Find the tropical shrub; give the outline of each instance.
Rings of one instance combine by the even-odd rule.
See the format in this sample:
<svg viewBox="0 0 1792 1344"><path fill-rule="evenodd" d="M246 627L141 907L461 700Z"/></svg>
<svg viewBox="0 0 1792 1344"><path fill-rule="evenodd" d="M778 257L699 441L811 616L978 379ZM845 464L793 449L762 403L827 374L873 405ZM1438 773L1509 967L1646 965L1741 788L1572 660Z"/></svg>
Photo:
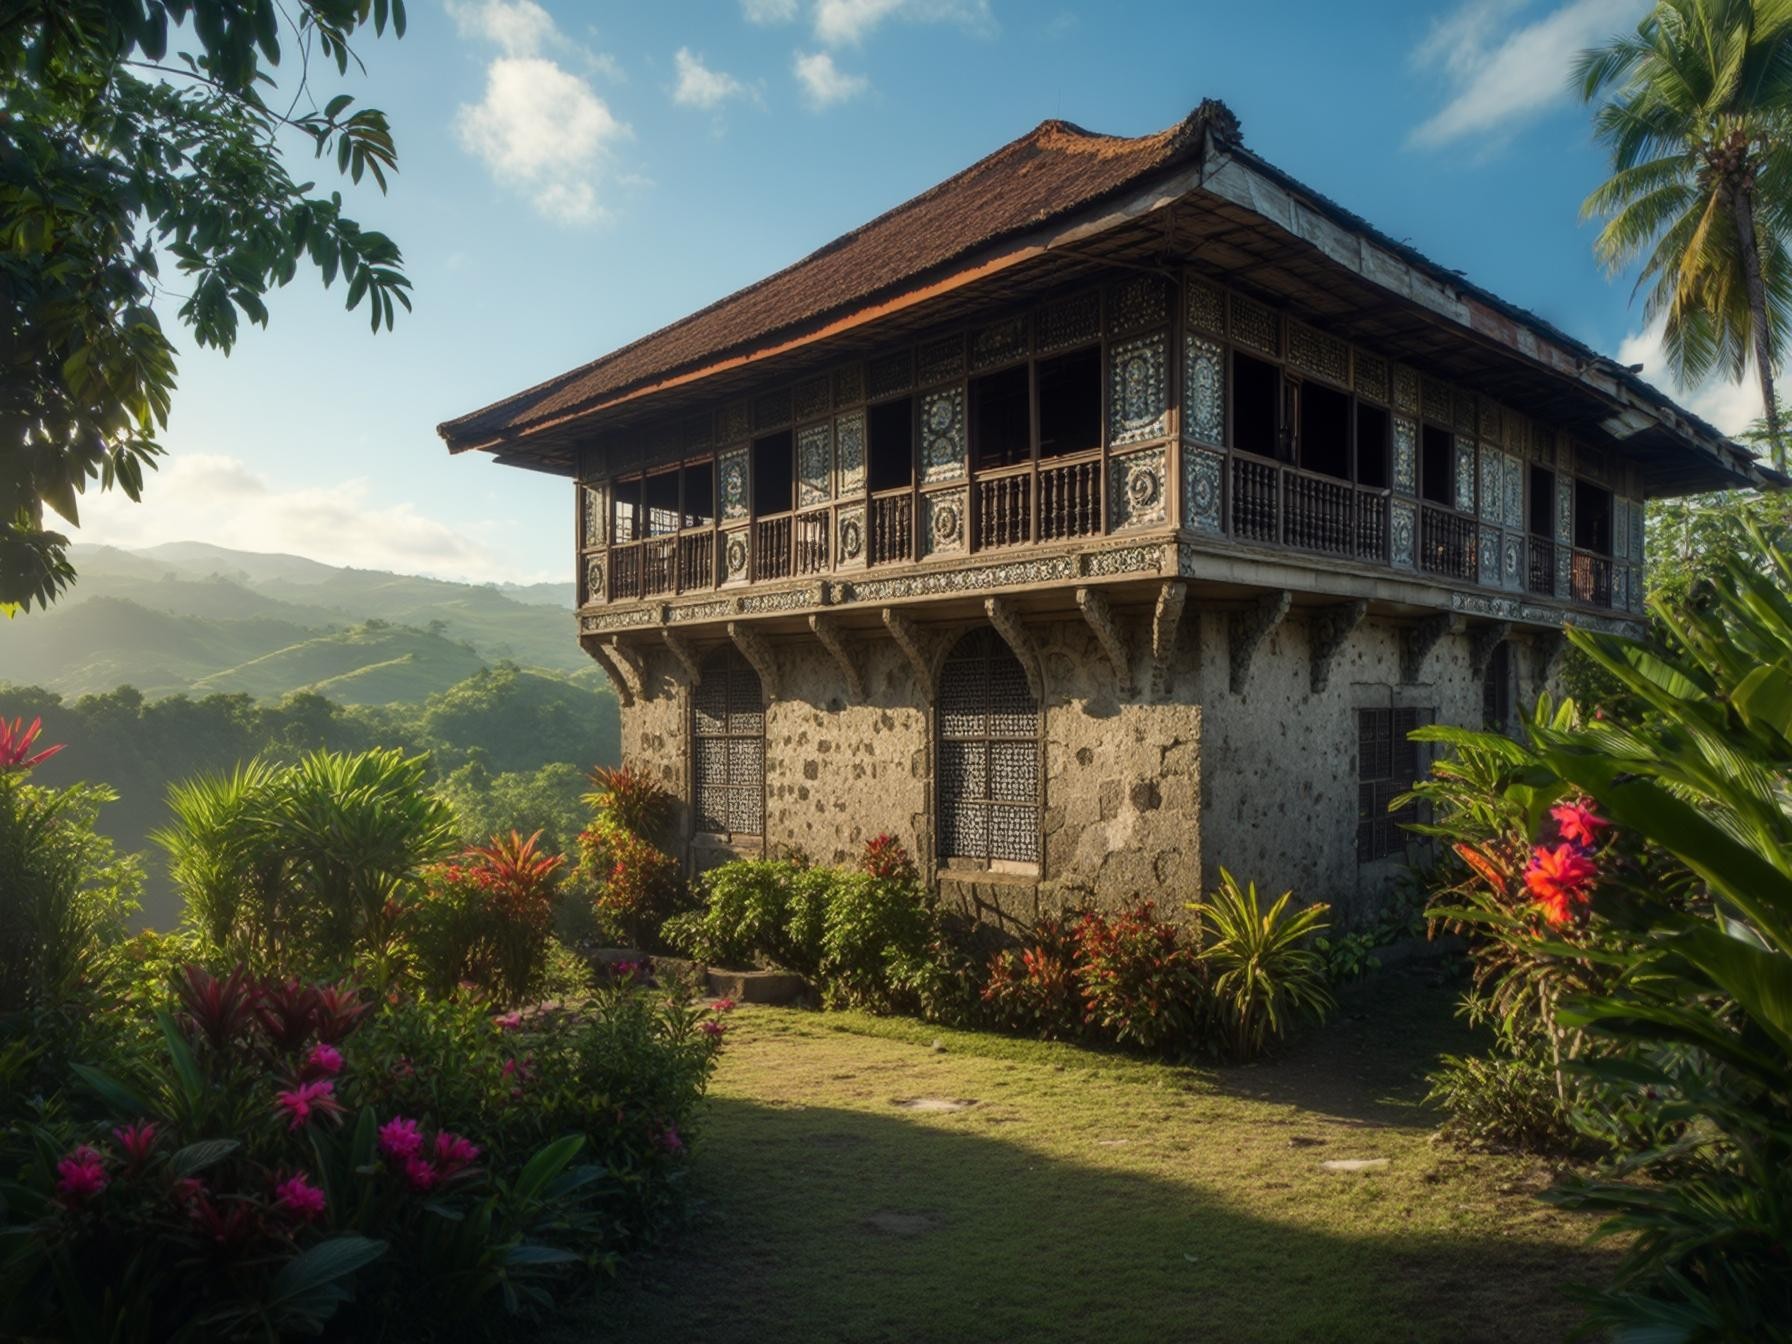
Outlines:
<svg viewBox="0 0 1792 1344"><path fill-rule="evenodd" d="M658 946L658 931L685 901L685 889L678 862L640 835L609 816L600 813L578 837L579 857L573 878L574 888L588 897L601 931L637 947Z"/></svg>
<svg viewBox="0 0 1792 1344"><path fill-rule="evenodd" d="M152 836L169 854L171 875L185 902L186 919L221 959L255 966L338 975L364 956L376 964L398 935L398 921L425 865L453 850L454 821L451 809L427 790L427 759L378 748L354 754L310 752L288 767L254 760L227 775L204 775L169 790L173 824Z"/></svg>
<svg viewBox="0 0 1792 1344"><path fill-rule="evenodd" d="M1441 1106L1447 1114L1441 1130L1445 1137L1465 1147L1547 1155L1570 1153L1584 1145L1558 1095L1556 1060L1539 1039L1533 1037L1524 1043L1508 1044L1486 1056L1444 1055L1441 1067L1431 1075L1427 1102Z"/></svg>
<svg viewBox="0 0 1792 1344"><path fill-rule="evenodd" d="M982 998L995 1025L1052 1040L1075 1039L1084 1033L1085 1017L1077 965L1080 942L1077 931L1087 911L1077 910L1038 918L1022 948L999 951L990 959Z"/></svg>
<svg viewBox="0 0 1792 1344"><path fill-rule="evenodd" d="M887 1012L910 1005L901 989L928 955L935 929L933 905L911 872L909 876L877 877L868 872L834 872L827 885L822 924L820 975L824 1002L830 1006L847 1006Z"/></svg>
<svg viewBox="0 0 1792 1344"><path fill-rule="evenodd" d="M790 860L738 860L711 869L699 879L699 908L676 916L665 925L665 937L673 946L710 965L745 967L761 964L787 969L812 978L820 976L826 906L835 871Z"/></svg>
<svg viewBox="0 0 1792 1344"><path fill-rule="evenodd" d="M1075 927L1077 977L1087 1023L1117 1043L1157 1052L1199 1040L1205 995L1200 961L1178 926L1157 917L1153 903L1145 902L1111 915L1093 911L1084 914Z"/></svg>
<svg viewBox="0 0 1792 1344"><path fill-rule="evenodd" d="M663 841L673 815L674 801L669 791L646 771L626 764L615 768L595 767L588 776L593 788L583 798L596 817L608 819L653 845Z"/></svg>
<svg viewBox="0 0 1792 1344"><path fill-rule="evenodd" d="M532 990L546 956L562 856L538 852L539 831L525 839L515 832L493 837L487 845L471 847L455 860L430 866L422 873L421 892L407 918L411 940L430 988L439 994L463 982L490 991L503 1003L518 1003Z"/></svg>
<svg viewBox="0 0 1792 1344"><path fill-rule="evenodd" d="M1326 904L1314 903L1290 912L1291 892L1283 892L1267 910L1263 910L1254 882L1243 887L1222 867L1219 887L1206 899L1189 904L1197 922L1201 957L1209 972L1217 1034L1233 1058L1253 1058L1280 1039L1302 1018L1322 1019L1335 1005L1327 986L1323 962L1317 952L1305 944L1325 927Z"/></svg>

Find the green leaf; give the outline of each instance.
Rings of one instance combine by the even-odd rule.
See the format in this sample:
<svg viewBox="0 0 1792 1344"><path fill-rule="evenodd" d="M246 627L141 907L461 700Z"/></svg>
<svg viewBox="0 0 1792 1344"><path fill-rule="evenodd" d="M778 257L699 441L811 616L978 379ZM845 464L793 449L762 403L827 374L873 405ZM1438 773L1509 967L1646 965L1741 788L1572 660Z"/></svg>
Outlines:
<svg viewBox="0 0 1792 1344"><path fill-rule="evenodd" d="M319 1242L284 1265L270 1284L268 1306L276 1319L295 1316L318 1323L328 1318L338 1305L351 1296L348 1278L386 1253L387 1243L356 1235L346 1235Z"/></svg>
<svg viewBox="0 0 1792 1344"><path fill-rule="evenodd" d="M1743 718L1751 724L1768 727L1783 740L1792 741L1792 673L1782 666L1763 665L1747 675L1731 694L1731 701Z"/></svg>
<svg viewBox="0 0 1792 1344"><path fill-rule="evenodd" d="M513 1187L513 1195L517 1201L525 1205L534 1203L548 1182L565 1168L586 1142L582 1134L571 1134L557 1140L533 1156L519 1174Z"/></svg>
<svg viewBox="0 0 1792 1344"><path fill-rule="evenodd" d="M202 1140L185 1146L174 1153L170 1160L170 1168L178 1178L191 1176L215 1164L241 1147L239 1141L228 1139Z"/></svg>
<svg viewBox="0 0 1792 1344"><path fill-rule="evenodd" d="M156 1017L169 1052L170 1060L176 1074L183 1098L189 1109L197 1109L203 1099L205 1090L204 1080L190 1047L175 1021L166 1011L157 1010Z"/></svg>
<svg viewBox="0 0 1792 1344"><path fill-rule="evenodd" d="M507 1267L539 1266L581 1263L583 1257L569 1250L533 1243L524 1243L509 1248L504 1254L504 1262Z"/></svg>
<svg viewBox="0 0 1792 1344"><path fill-rule="evenodd" d="M154 1108L137 1092L98 1069L84 1064L72 1063L69 1069L103 1100L117 1117L129 1120L156 1115Z"/></svg>

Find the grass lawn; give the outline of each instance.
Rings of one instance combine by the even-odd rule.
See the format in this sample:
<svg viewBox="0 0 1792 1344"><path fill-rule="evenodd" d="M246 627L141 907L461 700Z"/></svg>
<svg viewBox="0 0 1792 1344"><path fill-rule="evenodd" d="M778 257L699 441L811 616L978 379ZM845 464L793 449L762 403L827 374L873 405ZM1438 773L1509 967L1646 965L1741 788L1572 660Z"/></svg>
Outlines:
<svg viewBox="0 0 1792 1344"><path fill-rule="evenodd" d="M1218 1070L1174 1067L1080 1049L856 1015L753 1008L737 1012L691 1167L692 1221L673 1246L642 1259L614 1289L555 1325L552 1341L806 1341L1561 1340L1577 1317L1563 1285L1603 1276L1605 1252L1586 1248L1587 1220L1548 1209L1531 1198L1551 1177L1536 1161L1462 1154L1432 1142L1422 1077L1440 1052L1469 1044L1451 1015L1455 990L1427 970L1392 971L1352 991L1339 1017L1272 1064ZM1386 1159L1386 1167L1347 1172L1321 1168L1331 1159Z"/></svg>

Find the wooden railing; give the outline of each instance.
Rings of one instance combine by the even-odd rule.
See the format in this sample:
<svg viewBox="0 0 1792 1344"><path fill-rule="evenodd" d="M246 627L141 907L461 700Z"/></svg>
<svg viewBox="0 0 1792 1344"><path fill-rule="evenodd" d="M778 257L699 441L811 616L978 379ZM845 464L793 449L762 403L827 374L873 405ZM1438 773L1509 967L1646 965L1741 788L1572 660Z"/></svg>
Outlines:
<svg viewBox="0 0 1792 1344"><path fill-rule="evenodd" d="M1530 533L1527 539L1526 588L1530 593L1547 596L1555 596L1556 584L1557 546L1554 540Z"/></svg>
<svg viewBox="0 0 1792 1344"><path fill-rule="evenodd" d="M1433 505L1421 504L1419 517L1418 564L1421 569L1448 577L1471 582L1477 578L1477 559L1476 548L1477 526L1474 520Z"/></svg>
<svg viewBox="0 0 1792 1344"><path fill-rule="evenodd" d="M610 554L609 583L609 596L611 601L637 599L642 596L642 543L634 542L613 547Z"/></svg>
<svg viewBox="0 0 1792 1344"><path fill-rule="evenodd" d="M642 589L644 596L676 592L678 584L677 540L670 537L657 537L641 543L643 572Z"/></svg>
<svg viewBox="0 0 1792 1344"><path fill-rule="evenodd" d="M1613 563L1610 557L1576 548L1572 553L1570 564L1570 596L1574 601L1597 606L1608 607L1612 605Z"/></svg>
<svg viewBox="0 0 1792 1344"><path fill-rule="evenodd" d="M755 520L751 571L754 581L788 578L792 571L792 517L788 513Z"/></svg>
<svg viewBox="0 0 1792 1344"><path fill-rule="evenodd" d="M874 496L871 501L868 552L869 563L873 565L908 561L913 555L913 495L906 488Z"/></svg>
<svg viewBox="0 0 1792 1344"><path fill-rule="evenodd" d="M1281 542L1279 466L1272 462L1236 454L1232 460L1231 529L1234 536L1249 541L1276 544Z"/></svg>
<svg viewBox="0 0 1792 1344"><path fill-rule="evenodd" d="M706 531L682 536L678 539L679 586L681 590L702 589L713 587L716 540L714 533Z"/></svg>
<svg viewBox="0 0 1792 1344"><path fill-rule="evenodd" d="M1031 540L1032 473L1028 468L1022 468L1005 474L980 477L973 482L974 547L987 548L1025 543Z"/></svg>
<svg viewBox="0 0 1792 1344"><path fill-rule="evenodd" d="M1039 540L1046 541L1099 534L1102 530L1101 467L1099 456L1041 465L1038 474L1039 504Z"/></svg>
<svg viewBox="0 0 1792 1344"><path fill-rule="evenodd" d="M831 513L826 509L798 515L795 521L795 572L800 575L813 575L827 572L829 563L829 538Z"/></svg>

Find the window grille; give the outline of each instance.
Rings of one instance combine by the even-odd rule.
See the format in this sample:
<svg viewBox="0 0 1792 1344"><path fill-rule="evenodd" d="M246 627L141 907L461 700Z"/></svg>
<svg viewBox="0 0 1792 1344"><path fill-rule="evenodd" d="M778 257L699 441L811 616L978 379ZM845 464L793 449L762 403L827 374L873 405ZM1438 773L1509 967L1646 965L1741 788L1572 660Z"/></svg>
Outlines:
<svg viewBox="0 0 1792 1344"><path fill-rule="evenodd" d="M938 735L939 853L942 858L1038 863L1040 845L1040 712L1020 663L994 630L985 628L963 636L943 664L937 705Z"/></svg>
<svg viewBox="0 0 1792 1344"><path fill-rule="evenodd" d="M764 706L759 676L736 649L726 647L706 660L692 698L696 829L703 832L757 835L763 834L764 802Z"/></svg>
<svg viewBox="0 0 1792 1344"><path fill-rule="evenodd" d="M1410 740L1409 733L1434 718L1434 711L1408 708L1358 710L1359 823L1357 837L1358 863L1367 863L1404 854L1408 844L1408 833L1402 827L1421 820L1417 803L1409 803L1393 813L1388 809L1394 799L1409 789L1423 772L1424 764L1421 745Z"/></svg>
<svg viewBox="0 0 1792 1344"><path fill-rule="evenodd" d="M1512 672L1509 645L1503 641L1492 650L1483 679L1483 727L1496 732L1505 733L1510 725L1510 711L1512 691Z"/></svg>

